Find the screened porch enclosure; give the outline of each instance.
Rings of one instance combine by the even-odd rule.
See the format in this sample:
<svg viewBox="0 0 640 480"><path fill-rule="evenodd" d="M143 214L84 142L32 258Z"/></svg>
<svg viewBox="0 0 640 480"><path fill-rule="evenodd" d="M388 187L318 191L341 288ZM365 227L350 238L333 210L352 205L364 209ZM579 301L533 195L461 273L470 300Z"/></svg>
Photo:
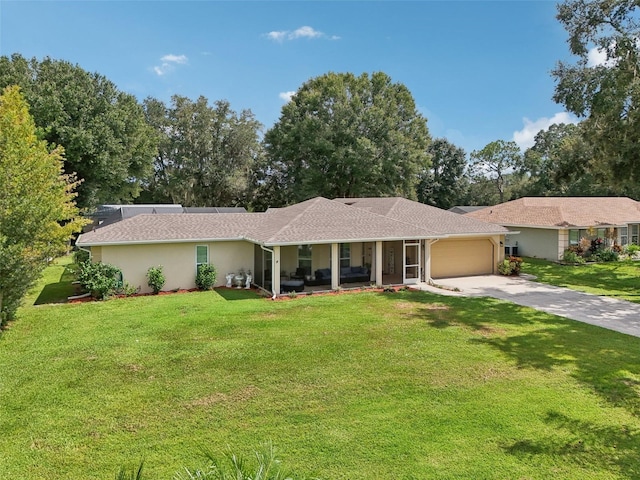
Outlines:
<svg viewBox="0 0 640 480"><path fill-rule="evenodd" d="M308 244L267 247L255 246L255 284L271 292L274 285L279 286L278 294L283 294L293 291L297 292L327 290L375 285L388 285L415 284L420 282L423 269L423 243L419 240L401 240L385 242L359 242L324 244ZM275 257L271 248L279 252Z"/></svg>

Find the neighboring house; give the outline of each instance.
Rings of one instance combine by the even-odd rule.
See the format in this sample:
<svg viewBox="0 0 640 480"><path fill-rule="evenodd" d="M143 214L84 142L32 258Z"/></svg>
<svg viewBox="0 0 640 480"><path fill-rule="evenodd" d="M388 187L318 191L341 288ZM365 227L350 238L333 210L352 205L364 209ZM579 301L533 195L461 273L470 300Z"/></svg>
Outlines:
<svg viewBox="0 0 640 480"><path fill-rule="evenodd" d="M486 206L455 206L450 208L447 210L454 213L463 214L469 213L471 212L482 209L486 208Z"/></svg>
<svg viewBox="0 0 640 480"><path fill-rule="evenodd" d="M133 217L142 214L164 214L187 213L246 213L245 207L184 207L179 204L141 204L139 205L100 205L96 211L89 216L93 219L93 222L85 231L101 227Z"/></svg>
<svg viewBox="0 0 640 480"><path fill-rule="evenodd" d="M640 202L624 197L525 197L519 199L468 213L466 217L493 223L518 232L518 235L508 235L506 242L508 247L517 247L518 255L543 258L555 261L561 259L565 250L571 245L577 245L581 238L601 238L609 244L625 245L629 243L638 244L638 238L640 222Z"/></svg>
<svg viewBox="0 0 640 480"><path fill-rule="evenodd" d="M217 285L224 285L227 273L252 270L254 284L277 293L324 285L332 290L354 281L379 284L410 284L444 277L495 273L497 263L502 260L505 228L401 198L327 199L319 197L287 207L270 209L263 213L193 214L141 214L80 235L76 245L91 251L93 260L117 265L122 271L124 280L147 291L146 271L150 266L163 265L167 281L166 290L194 287L197 265L204 263L214 264L218 272Z"/></svg>

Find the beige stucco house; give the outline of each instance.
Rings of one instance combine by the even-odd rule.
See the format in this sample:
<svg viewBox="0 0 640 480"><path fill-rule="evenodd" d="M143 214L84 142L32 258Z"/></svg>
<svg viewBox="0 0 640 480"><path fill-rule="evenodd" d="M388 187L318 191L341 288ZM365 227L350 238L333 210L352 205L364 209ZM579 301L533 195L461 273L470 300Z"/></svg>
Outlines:
<svg viewBox="0 0 640 480"><path fill-rule="evenodd" d="M166 278L165 289L194 288L198 263L214 264L218 273L218 285L224 285L227 273L251 270L254 284L278 294L291 289L347 287L354 282L381 284L410 284L445 277L495 273L497 263L502 260L505 235L508 231L503 227L446 211L402 198L356 198L331 200L319 197L287 207L271 209L263 213L189 214L139 215L94 230L79 236L77 246L90 251L93 259L118 266L123 272L124 280L149 292L145 275L149 267L163 265Z"/></svg>
<svg viewBox="0 0 640 480"><path fill-rule="evenodd" d="M578 244L581 238L601 238L610 244L624 245L632 243L638 245L640 222L640 202L626 197L526 197L507 202L468 213L464 216L504 226L510 230L520 232L516 235L507 235L506 244L508 249L517 247L518 255L542 258L556 261L562 258L564 252L569 246Z"/></svg>

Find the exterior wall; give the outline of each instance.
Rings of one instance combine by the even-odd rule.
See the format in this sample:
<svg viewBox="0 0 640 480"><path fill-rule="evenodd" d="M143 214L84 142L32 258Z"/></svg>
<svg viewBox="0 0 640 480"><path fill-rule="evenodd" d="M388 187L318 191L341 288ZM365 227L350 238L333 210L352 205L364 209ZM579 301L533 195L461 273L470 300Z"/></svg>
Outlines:
<svg viewBox="0 0 640 480"><path fill-rule="evenodd" d="M315 270L323 268L329 268L330 266L331 244L318 244L312 246L312 275Z"/></svg>
<svg viewBox="0 0 640 480"><path fill-rule="evenodd" d="M362 260L363 256L363 242L355 242L351 244L351 248L350 252L351 258L351 266L362 266L363 262Z"/></svg>
<svg viewBox="0 0 640 480"><path fill-rule="evenodd" d="M569 229L563 229L558 231L558 247L557 258L553 260L563 259L564 251L568 249L569 245Z"/></svg>
<svg viewBox="0 0 640 480"><path fill-rule="evenodd" d="M555 261L559 259L564 250L560 251L561 245L559 238L559 231L554 229L531 228L523 227L510 227L510 229L521 232L511 237L517 242L519 256L524 256L542 258Z"/></svg>
<svg viewBox="0 0 640 480"><path fill-rule="evenodd" d="M92 247L90 247L91 255L92 262L95 263L102 262L102 247L96 246Z"/></svg>
<svg viewBox="0 0 640 480"><path fill-rule="evenodd" d="M281 254L281 263L280 272L286 272L286 275L290 275L296 271L298 264L298 246L283 246L280 248Z"/></svg>
<svg viewBox="0 0 640 480"><path fill-rule="evenodd" d="M162 264L166 279L164 290L171 290L179 288L195 288L196 262L196 245L209 245L209 263L215 266L217 270L216 286L225 285L225 274L232 272L238 272L241 268L247 271L252 269L254 264L254 247L252 243L241 241L229 242L160 244L102 246L101 260L119 267L122 271L124 280L134 286L140 286L142 292L151 292L147 284L146 274L149 267Z"/></svg>

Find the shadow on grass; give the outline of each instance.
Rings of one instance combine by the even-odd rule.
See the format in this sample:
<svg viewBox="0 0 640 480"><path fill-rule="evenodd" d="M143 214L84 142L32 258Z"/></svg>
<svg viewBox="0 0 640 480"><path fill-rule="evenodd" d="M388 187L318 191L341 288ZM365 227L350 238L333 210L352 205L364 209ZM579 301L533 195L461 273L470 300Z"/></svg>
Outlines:
<svg viewBox="0 0 640 480"><path fill-rule="evenodd" d="M515 362L519 368L532 368L547 371L558 368L567 369L573 377L615 407L623 408L635 417L640 417L640 339L594 326L547 314L506 302L485 298L449 298L434 296L425 296L418 294L405 297L426 305L417 309L415 314L425 320L431 327L440 329L455 326L466 326L476 333L492 332L496 334L469 339L474 343L490 346ZM443 304L447 309L434 309L433 305Z"/></svg>
<svg viewBox="0 0 640 480"><path fill-rule="evenodd" d="M415 313L433 328L466 327L481 336L470 338L470 342L491 347L515 362L518 367L549 371L561 368L611 406L623 409L636 418L640 418L640 339L590 325L561 318L509 303L486 298L457 298L422 295L418 293L404 298L420 303ZM552 457L556 456L579 465L600 465L618 471L626 478L640 478L640 429L626 425L609 426L577 420L556 412L550 412L544 420L556 432L544 440L519 440L503 448L510 454L518 456L546 455Z"/></svg>
<svg viewBox="0 0 640 480"><path fill-rule="evenodd" d="M75 266L71 264L66 266L57 283L50 283L44 286L34 303L34 305L50 304L55 303L66 303L68 297L77 294L76 287L72 283L75 279Z"/></svg>
<svg viewBox="0 0 640 480"><path fill-rule="evenodd" d="M589 422L573 419L563 414L551 411L546 416L544 420L548 425L554 428L557 433L543 440L519 440L502 448L509 454L521 458L526 458L539 455L560 458L564 461L584 466L594 465L599 467L604 466L620 474L625 478L640 478L640 462L638 462L638 454L640 446L640 430L630 428L624 425L617 426L604 426Z"/></svg>
<svg viewBox="0 0 640 480"><path fill-rule="evenodd" d="M254 300L260 297L257 290L253 289L247 290L243 288L241 289L221 287L215 289L216 293L226 300L230 301L241 300Z"/></svg>

